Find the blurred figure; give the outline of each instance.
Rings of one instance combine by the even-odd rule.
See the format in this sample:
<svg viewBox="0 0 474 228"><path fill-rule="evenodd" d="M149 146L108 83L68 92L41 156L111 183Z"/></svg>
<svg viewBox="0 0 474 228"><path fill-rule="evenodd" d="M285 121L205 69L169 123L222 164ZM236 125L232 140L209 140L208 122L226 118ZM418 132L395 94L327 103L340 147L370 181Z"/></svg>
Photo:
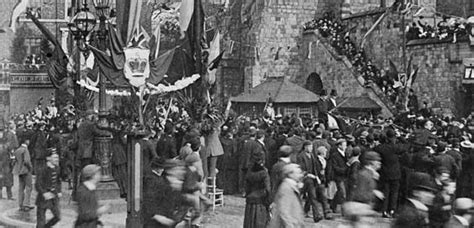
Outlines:
<svg viewBox="0 0 474 228"><path fill-rule="evenodd" d="M302 186L301 180L302 181L304 176L302 170L298 165L294 164L287 164L283 169L283 174L285 178L282 183L281 183L275 196L274 202L275 206L272 211L273 216L272 217L269 226L271 228L279 228L283 227L288 228L304 228L304 216L303 207L300 200L300 189Z"/></svg>
<svg viewBox="0 0 474 228"><path fill-rule="evenodd" d="M99 206L98 197L96 191L97 185L100 181L101 177L101 169L99 166L92 164L85 166L82 170L82 179L83 181L77 190L76 196L77 208L77 219L75 223L75 228L93 228L103 224L99 221L99 217L105 213L109 210L110 206L107 204L103 206Z"/></svg>
<svg viewBox="0 0 474 228"><path fill-rule="evenodd" d="M471 209L473 208L473 204L472 199L466 198L459 198L455 200L454 205L454 214L444 226L444 228L469 228L472 221L472 214Z"/></svg>
<svg viewBox="0 0 474 228"><path fill-rule="evenodd" d="M37 228L48 227L53 227L56 223L60 221L59 199L61 195L61 183L59 175L59 156L54 148L49 148L47 152L47 161L46 166L39 170L37 179L35 185L38 194L36 202L37 208ZM47 222L46 221L46 210L50 210L54 217Z"/></svg>
<svg viewBox="0 0 474 228"><path fill-rule="evenodd" d="M14 200L12 195L13 177L11 164L12 164L10 153L8 150L8 148L6 140L3 136L3 131L0 131L0 199L3 199L3 195L2 193L4 187L6 190L7 198L10 200Z"/></svg>
<svg viewBox="0 0 474 228"><path fill-rule="evenodd" d="M29 140L25 139L21 144L19 148L15 150L14 154L13 154L16 159L15 164L13 168L13 174L18 175L19 182L18 193L18 199L19 207L21 211L28 211L34 208L30 205L30 201L32 188L32 168L33 170L30 154L28 150Z"/></svg>
<svg viewBox="0 0 474 228"><path fill-rule="evenodd" d="M362 214L358 209L363 209L367 212L371 211L375 202L376 197L383 200L383 194L376 189L378 180L380 176L377 170L379 170L381 166L381 158L378 153L373 151L365 152L364 160L362 164L362 168L356 173L354 180L354 184L352 187L351 196L348 203L344 205L344 214L351 222L354 227L363 227L363 225L358 223L361 223L361 218L365 216L374 215L375 211L372 213L368 213Z"/></svg>
<svg viewBox="0 0 474 228"><path fill-rule="evenodd" d="M429 227L428 206L432 205L436 190L432 182L431 178L428 174L419 172L415 172L409 177L410 179L409 183L412 184L410 193L409 197L401 208L399 214L394 222L392 227L397 228L418 228Z"/></svg>
<svg viewBox="0 0 474 228"><path fill-rule="evenodd" d="M173 227L182 221L188 209L182 207L182 197L181 192L183 185L184 174L185 172L184 168L179 161L173 160L166 160L157 157L152 160L151 164L152 174L147 176L145 176L143 190L143 207L144 228L160 228Z"/></svg>
<svg viewBox="0 0 474 228"><path fill-rule="evenodd" d="M280 155L278 162L274 164L270 173L272 189L271 194L272 201L280 185L284 178L283 171L284 166L288 164L290 164L290 156L292 153L292 147L290 146L285 145L280 147L279 152L279 157Z"/></svg>

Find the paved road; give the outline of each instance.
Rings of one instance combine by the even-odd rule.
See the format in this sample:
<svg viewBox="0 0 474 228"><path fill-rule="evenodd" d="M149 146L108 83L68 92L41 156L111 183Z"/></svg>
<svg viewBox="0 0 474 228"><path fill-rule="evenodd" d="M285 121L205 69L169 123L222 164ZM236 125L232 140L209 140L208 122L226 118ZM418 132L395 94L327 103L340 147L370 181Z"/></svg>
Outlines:
<svg viewBox="0 0 474 228"><path fill-rule="evenodd" d="M225 196L225 206L216 208L214 212L210 211L205 213L203 224L205 228L234 228L242 227L245 207L245 201L242 197L236 196ZM0 228L27 227L35 227L36 217L36 209L29 212L19 212L17 202L3 199L0 202ZM114 205L115 210L114 213L108 214L100 218L105 223L105 227L125 227L126 213L125 203L122 199L118 199L108 202ZM76 215L73 204L69 199L68 189L63 189L64 197L61 201L61 210L62 216L61 220L56 227L73 227ZM310 217L305 219L306 227L312 227L316 228L323 227L347 227L345 222L340 216L333 220L329 221L325 220L315 224ZM389 220L378 218L373 219L373 227L382 228L389 227ZM32 203L34 201L36 193L33 191ZM16 186L14 186L14 196L16 199ZM49 213L47 217L53 217ZM65 183L63 186L67 186Z"/></svg>

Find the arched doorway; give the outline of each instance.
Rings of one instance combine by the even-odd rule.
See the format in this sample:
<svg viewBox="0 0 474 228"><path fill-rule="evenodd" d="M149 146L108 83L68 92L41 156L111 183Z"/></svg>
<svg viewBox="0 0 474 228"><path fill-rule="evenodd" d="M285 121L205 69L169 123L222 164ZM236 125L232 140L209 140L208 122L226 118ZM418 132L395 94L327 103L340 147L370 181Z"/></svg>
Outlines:
<svg viewBox="0 0 474 228"><path fill-rule="evenodd" d="M308 77L306 81L305 88L310 91L314 93L319 95L324 88L323 85L322 81L318 73L312 72Z"/></svg>

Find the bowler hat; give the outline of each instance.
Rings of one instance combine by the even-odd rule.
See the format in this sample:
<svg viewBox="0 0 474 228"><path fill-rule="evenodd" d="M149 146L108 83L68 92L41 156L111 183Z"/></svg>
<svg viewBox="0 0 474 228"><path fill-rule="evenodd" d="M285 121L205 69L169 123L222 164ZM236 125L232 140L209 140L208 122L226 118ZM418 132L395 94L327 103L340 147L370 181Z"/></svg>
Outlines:
<svg viewBox="0 0 474 228"><path fill-rule="evenodd" d="M305 140L303 143L303 148L309 145L312 145L312 142L308 140Z"/></svg>
<svg viewBox="0 0 474 228"><path fill-rule="evenodd" d="M387 139L388 138L395 138L396 136L396 134L394 130L389 128L386 132Z"/></svg>
<svg viewBox="0 0 474 228"><path fill-rule="evenodd" d="M369 152L365 153L364 158L366 162L369 161L380 161L381 159L381 155L380 157L379 153L372 151L367 151Z"/></svg>
<svg viewBox="0 0 474 228"><path fill-rule="evenodd" d="M280 147L279 152L279 156L282 157L289 157L291 155L292 151L292 147L287 145L284 145Z"/></svg>
<svg viewBox="0 0 474 228"><path fill-rule="evenodd" d="M414 172L410 177L410 182L412 185L412 190L424 190L428 191L435 192L436 190L429 174L420 172Z"/></svg>
<svg viewBox="0 0 474 228"><path fill-rule="evenodd" d="M339 145L343 143L343 142L347 142L346 141L345 139L339 139L336 141L336 145Z"/></svg>
<svg viewBox="0 0 474 228"><path fill-rule="evenodd" d="M337 96L337 91L334 89L332 89L330 93L331 96Z"/></svg>
<svg viewBox="0 0 474 228"><path fill-rule="evenodd" d="M352 134L348 134L346 135L345 136L346 140L350 142L355 142L355 140L354 136L350 135Z"/></svg>

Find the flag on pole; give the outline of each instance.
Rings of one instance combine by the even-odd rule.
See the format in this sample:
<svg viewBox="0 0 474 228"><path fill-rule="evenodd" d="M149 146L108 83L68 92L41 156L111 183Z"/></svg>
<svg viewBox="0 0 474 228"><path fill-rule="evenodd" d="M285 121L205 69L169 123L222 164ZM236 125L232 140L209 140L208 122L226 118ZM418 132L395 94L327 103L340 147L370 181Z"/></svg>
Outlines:
<svg viewBox="0 0 474 228"><path fill-rule="evenodd" d="M215 65L215 61L220 55L220 40L221 36L219 31L217 31L213 39L210 44L209 56L208 58L211 62L209 65L207 70L208 74L208 81L209 85L213 85L214 84L216 80L216 76L217 66L212 66Z"/></svg>
<svg viewBox="0 0 474 228"><path fill-rule="evenodd" d="M29 5L30 0L19 0L15 6L14 5L13 11L11 15L10 22L10 27L15 34L16 31L16 27L17 21L21 14L25 12L26 12L27 8Z"/></svg>
<svg viewBox="0 0 474 228"><path fill-rule="evenodd" d="M360 47L363 49L368 37L375 29L383 20L388 14L389 10L386 10L378 19L367 32L363 37Z"/></svg>
<svg viewBox="0 0 474 228"><path fill-rule="evenodd" d="M335 129L339 129L339 128L336 118L329 114L327 114L328 118L328 123L327 121L328 127L328 129L332 130Z"/></svg>
<svg viewBox="0 0 474 228"><path fill-rule="evenodd" d="M58 89L70 92L71 90L68 88L72 87L72 80L68 80L68 73L67 68L69 60L68 56L65 53L61 46L61 44L51 32L41 23L39 21L31 12L27 12L27 17L32 20L32 21L46 38L49 41L54 45L54 52L51 56L48 66L48 75L54 87Z"/></svg>
<svg viewBox="0 0 474 228"><path fill-rule="evenodd" d="M194 7L195 3L194 0L183 0L182 2L179 10L180 12L179 22L181 31L182 38L184 38L185 33L188 29L194 12Z"/></svg>
<svg viewBox="0 0 474 228"><path fill-rule="evenodd" d="M117 4L117 26L120 32L121 32L121 36L122 40L126 43L132 38L133 34L139 27L140 18L142 6L142 0L129 0L125 1L120 1L120 4Z"/></svg>

